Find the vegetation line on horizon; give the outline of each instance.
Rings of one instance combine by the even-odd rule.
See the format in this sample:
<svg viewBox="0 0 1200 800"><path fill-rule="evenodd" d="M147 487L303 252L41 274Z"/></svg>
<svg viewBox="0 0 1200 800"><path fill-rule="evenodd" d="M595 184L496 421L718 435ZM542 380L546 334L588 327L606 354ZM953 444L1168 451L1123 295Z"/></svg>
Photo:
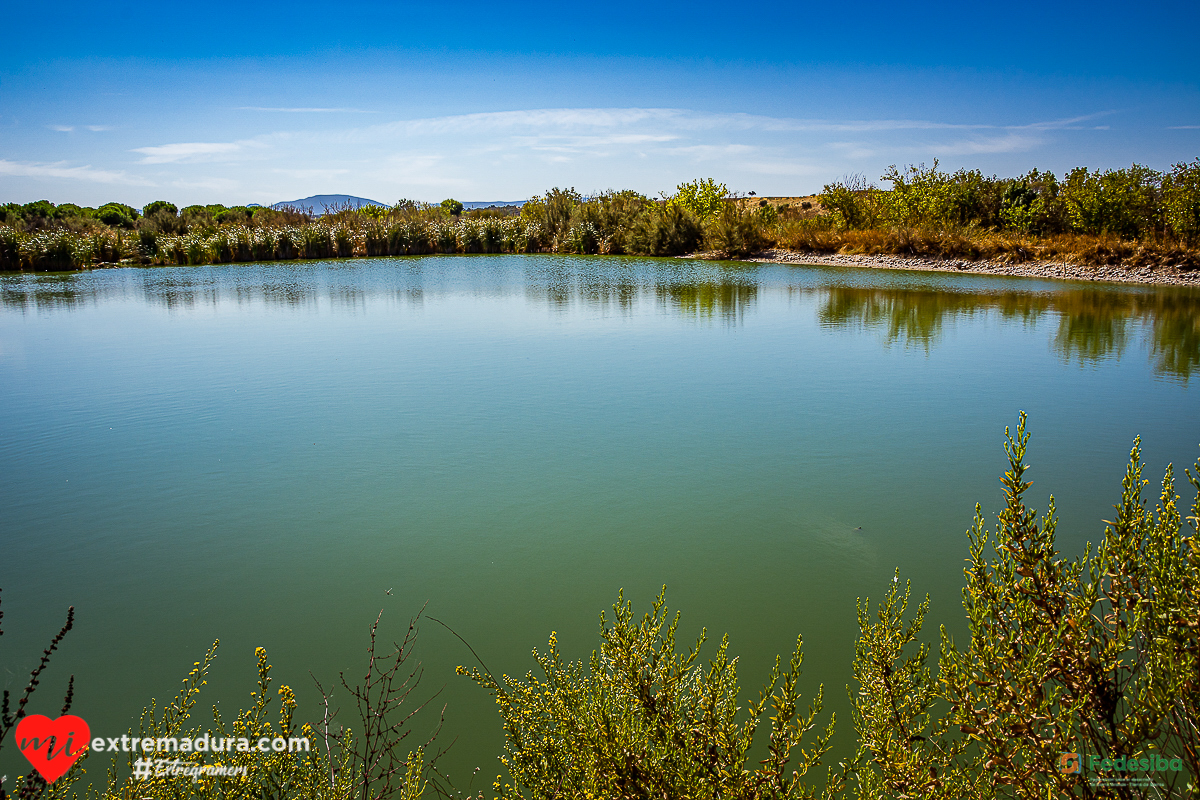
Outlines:
<svg viewBox="0 0 1200 800"><path fill-rule="evenodd" d="M939 171L938 164L889 169L881 178L891 186L885 190L857 176L827 185L812 200L790 204L736 196L711 178L680 184L674 193L655 200L633 191L610 191L585 198L573 189L553 189L516 207L465 210L461 202L449 198L437 206L401 200L394 206L333 207L317 219L309 209L193 206L181 210L167 201L152 202L141 211L113 202L96 209L39 202L0 207L0 270L60 271L114 263L189 265L254 261L443 253L552 253L672 256L704 251L735 259L771 247L812 253L889 254L1017 263L1047 259L1097 266L1200 268L1200 157L1161 173L1139 165L1103 172L1077 168L1059 177L1035 169L1017 178L984 177L978 170Z"/></svg>

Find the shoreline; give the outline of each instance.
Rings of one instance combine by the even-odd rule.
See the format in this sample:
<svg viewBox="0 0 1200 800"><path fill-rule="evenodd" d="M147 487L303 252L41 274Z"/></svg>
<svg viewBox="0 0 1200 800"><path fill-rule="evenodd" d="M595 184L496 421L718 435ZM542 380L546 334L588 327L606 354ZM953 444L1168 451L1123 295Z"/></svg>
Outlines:
<svg viewBox="0 0 1200 800"><path fill-rule="evenodd" d="M807 265L850 266L874 269L913 270L1012 277L1024 277L1111 283L1200 287L1200 270L1182 270L1174 267L1142 268L1127 268L1119 266L1089 266L1063 262L1033 261L1018 264L989 261L947 260L895 255L863 255L803 253L777 249L767 249L738 260L750 262ZM707 259L714 258L716 254L700 253L685 257Z"/></svg>
<svg viewBox="0 0 1200 800"><path fill-rule="evenodd" d="M1200 287L1200 270L1184 270L1177 267L1150 267L1094 266L1051 261L1032 261L1021 263L1009 263L985 260L943 259L896 255L872 255L800 252L771 248L740 258L730 258L718 252L699 252L674 256L675 259L822 266L849 266L869 269L908 270L1009 277L1020 277L1098 283L1156 286ZM0 275L43 274L64 274L110 268L149 266L163 267L180 265L140 263L133 259L123 259L119 262L101 261L84 267L64 270L34 270L0 271ZM374 257L356 254L348 257L344 256L209 263L204 266L240 263L272 263L288 261L331 260L348 260ZM429 253L421 255L452 255Z"/></svg>

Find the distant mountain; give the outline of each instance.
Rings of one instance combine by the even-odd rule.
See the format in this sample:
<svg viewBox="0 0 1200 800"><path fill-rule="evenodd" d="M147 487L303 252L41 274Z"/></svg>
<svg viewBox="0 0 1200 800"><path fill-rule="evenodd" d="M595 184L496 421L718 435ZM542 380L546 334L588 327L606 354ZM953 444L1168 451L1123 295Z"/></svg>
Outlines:
<svg viewBox="0 0 1200 800"><path fill-rule="evenodd" d="M515 206L520 207L527 201L521 200L513 201L463 201L464 208L469 209L485 208L493 206L499 207L508 206Z"/></svg>
<svg viewBox="0 0 1200 800"><path fill-rule="evenodd" d="M376 205L390 208L390 204L355 196L340 194L329 194L327 195L317 195L297 200L276 203L269 207L276 209L286 206L308 209L316 216L322 215L326 208L349 206L356 209L369 205ZM520 207L525 203L524 199L514 201L464 201L463 205L467 210L482 208L512 206Z"/></svg>
<svg viewBox="0 0 1200 800"><path fill-rule="evenodd" d="M342 194L328 194L326 195L316 195L296 200L279 202L270 207L276 209L286 206L309 209L318 216L324 213L326 208L349 206L356 209L369 205L376 205L390 208L391 204L354 196Z"/></svg>

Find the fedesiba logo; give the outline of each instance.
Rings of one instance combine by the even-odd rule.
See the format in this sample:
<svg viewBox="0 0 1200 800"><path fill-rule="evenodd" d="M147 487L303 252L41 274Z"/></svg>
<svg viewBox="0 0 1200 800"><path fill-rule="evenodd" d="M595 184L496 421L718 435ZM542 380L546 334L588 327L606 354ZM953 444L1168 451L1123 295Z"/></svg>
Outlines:
<svg viewBox="0 0 1200 800"><path fill-rule="evenodd" d="M1169 757L1156 753L1141 755L1106 757L1069 752L1059 754L1056 766L1059 773L1065 775L1082 775L1085 771L1090 774L1089 783L1096 786L1121 787L1139 787L1162 786L1155 777L1165 773L1180 772L1184 769L1182 757Z"/></svg>
<svg viewBox="0 0 1200 800"><path fill-rule="evenodd" d="M1079 753L1064 753L1059 756L1058 767L1059 772L1063 774L1079 774L1082 770L1082 761Z"/></svg>

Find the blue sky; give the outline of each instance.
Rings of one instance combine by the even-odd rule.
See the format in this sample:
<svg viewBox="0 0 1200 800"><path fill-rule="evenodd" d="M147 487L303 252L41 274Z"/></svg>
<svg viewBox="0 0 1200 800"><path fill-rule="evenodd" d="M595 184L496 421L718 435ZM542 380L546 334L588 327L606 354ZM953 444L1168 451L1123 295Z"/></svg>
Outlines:
<svg viewBox="0 0 1200 800"><path fill-rule="evenodd" d="M714 177L738 191L769 195L809 193L848 173L876 179L889 164L933 162L1011 176L1034 167L1062 172L1076 165L1111 169L1136 161L1159 169L1200 155L1200 3L806 3L404 4L355 3L57 4L53 8L4 0L0 8L10 33L0 57L0 202L147 203L268 203L321 193L347 193L382 200L520 200L554 186L573 186L584 192L629 187L653 195L695 177Z"/></svg>

